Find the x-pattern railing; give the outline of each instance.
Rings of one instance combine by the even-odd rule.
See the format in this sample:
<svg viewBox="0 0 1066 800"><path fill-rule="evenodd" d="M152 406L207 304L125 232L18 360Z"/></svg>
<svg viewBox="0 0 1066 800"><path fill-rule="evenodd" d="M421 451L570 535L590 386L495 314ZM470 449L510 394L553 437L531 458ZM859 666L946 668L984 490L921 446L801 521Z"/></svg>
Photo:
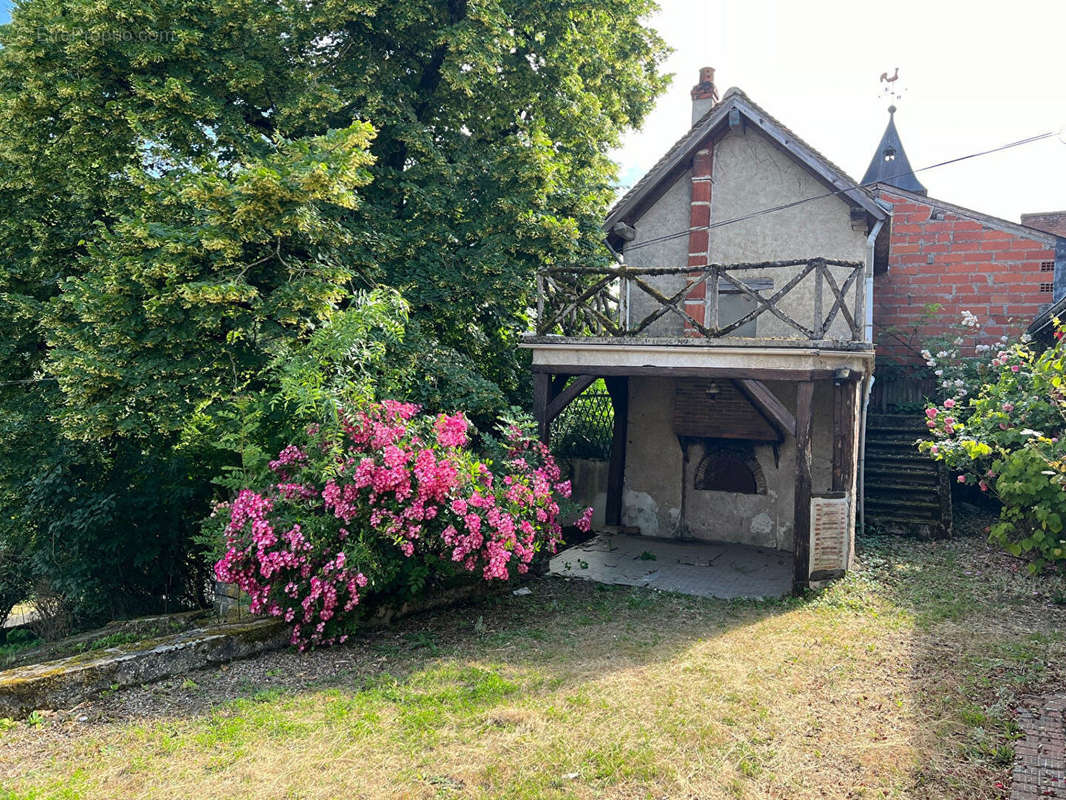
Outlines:
<svg viewBox="0 0 1066 800"><path fill-rule="evenodd" d="M817 258L813 259L689 267L655 267L551 268L538 274L538 312L536 332L540 335L558 333L574 336L636 336L669 313L680 317L686 330L710 338L726 336L767 312L810 340L824 340L839 315L846 323L852 341L863 341L865 289L862 279L865 266L860 262ZM764 296L741 277L747 271L797 270L785 284L768 296ZM780 302L813 273L814 286L813 301L809 314L788 313ZM722 292L738 293L753 301L753 309L735 321L720 325L720 299ZM633 289L654 299L655 309L639 320L629 320ZM685 285L669 296L653 284L655 277L683 277ZM841 282L833 272L832 267L848 269ZM827 288L830 302L828 312L822 307ZM695 305L699 318L689 311ZM855 290L851 304L848 300L850 291Z"/></svg>

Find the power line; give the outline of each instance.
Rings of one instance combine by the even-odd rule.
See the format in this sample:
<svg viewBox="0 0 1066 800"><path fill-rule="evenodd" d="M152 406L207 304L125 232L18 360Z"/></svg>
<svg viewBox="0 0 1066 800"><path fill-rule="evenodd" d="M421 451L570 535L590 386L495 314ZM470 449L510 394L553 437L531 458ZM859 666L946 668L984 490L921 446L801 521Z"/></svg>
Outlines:
<svg viewBox="0 0 1066 800"><path fill-rule="evenodd" d="M880 183L887 183L893 180L974 158L994 153L1057 136L1062 131L1051 131L1018 140L1004 145L954 158L866 184L858 184L757 211L741 216L712 223L706 226L693 227L670 234L666 234L625 247L626 252L688 235L692 231L709 230L789 209L812 201L822 199Z"/></svg>

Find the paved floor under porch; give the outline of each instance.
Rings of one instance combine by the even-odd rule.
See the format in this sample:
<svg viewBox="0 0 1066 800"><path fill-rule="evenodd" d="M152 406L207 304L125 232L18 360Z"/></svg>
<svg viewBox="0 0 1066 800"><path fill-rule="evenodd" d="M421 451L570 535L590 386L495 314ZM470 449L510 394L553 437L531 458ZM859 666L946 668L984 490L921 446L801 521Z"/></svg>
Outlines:
<svg viewBox="0 0 1066 800"><path fill-rule="evenodd" d="M792 591L793 569L792 553L788 552L729 543L682 541L621 534L601 533L588 541L562 551L551 559L549 571L553 575L584 579L611 584L637 586L704 597L730 598L782 596Z"/></svg>

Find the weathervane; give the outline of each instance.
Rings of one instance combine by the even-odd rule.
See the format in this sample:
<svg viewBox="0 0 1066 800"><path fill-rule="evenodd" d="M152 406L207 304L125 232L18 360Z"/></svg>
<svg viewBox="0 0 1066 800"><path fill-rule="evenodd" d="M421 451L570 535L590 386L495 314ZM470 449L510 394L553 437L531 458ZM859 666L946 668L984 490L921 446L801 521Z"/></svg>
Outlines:
<svg viewBox="0 0 1066 800"><path fill-rule="evenodd" d="M879 81L883 86L879 97L889 100L890 103L902 99L902 95L907 90L896 83L899 81L899 67L895 67L891 76L888 71L881 73Z"/></svg>

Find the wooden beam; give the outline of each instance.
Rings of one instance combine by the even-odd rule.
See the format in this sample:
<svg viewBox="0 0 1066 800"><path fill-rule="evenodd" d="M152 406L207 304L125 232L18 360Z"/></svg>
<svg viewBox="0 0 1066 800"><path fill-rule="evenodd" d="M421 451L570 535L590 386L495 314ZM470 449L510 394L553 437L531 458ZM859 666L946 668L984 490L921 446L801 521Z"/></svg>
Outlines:
<svg viewBox="0 0 1066 800"><path fill-rule="evenodd" d="M812 405L814 385L812 381L800 382L797 387L796 422L796 473L794 495L794 590L797 594L809 585L810 551L810 517L812 482L811 467L811 445Z"/></svg>
<svg viewBox="0 0 1066 800"><path fill-rule="evenodd" d="M546 418L549 424L579 395L593 383L597 380L597 376L591 375L578 375L567 385L559 391L549 402L546 409Z"/></svg>
<svg viewBox="0 0 1066 800"><path fill-rule="evenodd" d="M833 442L832 465L832 491L852 493L853 488L854 433L855 423L854 415L856 384L849 382L834 383L833 392Z"/></svg>
<svg viewBox="0 0 1066 800"><path fill-rule="evenodd" d="M609 525L621 525L621 521L627 437L629 384L628 377L608 377L605 381L611 400L614 419L609 463L605 510L605 522Z"/></svg>
<svg viewBox="0 0 1066 800"><path fill-rule="evenodd" d="M533 364L532 369L533 373L564 374L573 374L577 371L593 371L602 376L646 376L693 377L789 381L829 380L833 378L834 369L787 369L724 367L692 367L643 365L637 366L593 365L555 365ZM852 369L852 379L862 378L861 372Z"/></svg>
<svg viewBox="0 0 1066 800"><path fill-rule="evenodd" d="M759 410L763 412L781 433L794 437L796 433L796 422L795 418L766 385L761 381L754 379L745 378L737 380L738 385Z"/></svg>
<svg viewBox="0 0 1066 800"><path fill-rule="evenodd" d="M550 400L558 396L565 386L571 375L560 373L552 376L550 396Z"/></svg>
<svg viewBox="0 0 1066 800"><path fill-rule="evenodd" d="M551 375L547 373L534 373L533 413L538 425L538 437L546 445L550 443L550 421L547 416L547 410L551 393Z"/></svg>

